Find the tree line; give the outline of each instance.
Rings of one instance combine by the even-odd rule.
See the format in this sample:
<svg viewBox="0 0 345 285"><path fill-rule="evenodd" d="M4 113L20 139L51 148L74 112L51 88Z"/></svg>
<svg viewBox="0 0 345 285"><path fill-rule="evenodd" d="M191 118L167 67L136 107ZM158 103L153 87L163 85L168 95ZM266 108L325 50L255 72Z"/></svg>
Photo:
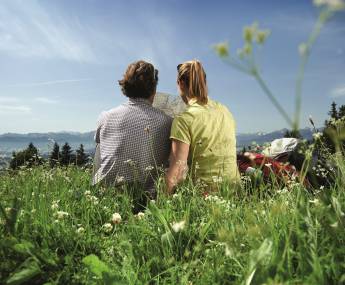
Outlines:
<svg viewBox="0 0 345 285"><path fill-rule="evenodd" d="M85 152L83 144L80 144L79 148L74 153L71 147L67 142L62 146L61 151L59 144L55 142L52 151L49 153L48 160L50 167L65 166L73 165L80 166L85 166L89 162L90 158ZM39 155L39 152L32 142L31 142L26 149L16 152L12 152L12 158L10 162L10 169L17 169L22 166L31 167L36 165L40 165L46 162L44 158Z"/></svg>
<svg viewBox="0 0 345 285"><path fill-rule="evenodd" d="M345 136L345 105L338 106L337 108L337 104L333 101L330 108L329 113L328 111L329 118L325 120L324 125L321 129L317 130L311 117L310 120L314 128L314 131L317 132L322 133L320 140L321 144L331 153L335 153L335 144L336 144L335 140L340 140L340 146L345 150L345 140L341 137ZM284 137L295 138L302 139L302 135L300 134L299 130L287 130L284 135Z"/></svg>

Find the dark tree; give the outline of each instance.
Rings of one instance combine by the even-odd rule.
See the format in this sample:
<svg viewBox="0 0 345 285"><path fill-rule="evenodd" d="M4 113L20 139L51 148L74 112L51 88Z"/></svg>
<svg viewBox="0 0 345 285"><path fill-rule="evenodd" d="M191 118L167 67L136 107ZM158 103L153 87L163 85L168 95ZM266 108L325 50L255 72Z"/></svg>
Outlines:
<svg viewBox="0 0 345 285"><path fill-rule="evenodd" d="M76 152L76 164L79 166L83 166L87 163L88 159L88 157L85 153L83 144L81 144L79 148Z"/></svg>
<svg viewBox="0 0 345 285"><path fill-rule="evenodd" d="M55 167L58 162L59 162L60 156L60 149L59 145L55 142L53 148L53 149L49 157L49 162L51 167Z"/></svg>
<svg viewBox="0 0 345 285"><path fill-rule="evenodd" d="M15 169L19 168L19 167L24 165L28 167L33 167L31 166L42 164L43 160L42 159L39 155L37 148L32 144L34 143L30 143L27 148L21 151L12 153L12 158L10 162L10 168Z"/></svg>
<svg viewBox="0 0 345 285"><path fill-rule="evenodd" d="M345 105L340 106L338 111L337 108L337 104L333 101L331 105L331 109L328 113L329 116L330 114L330 119L325 121L325 127L323 131L323 137L322 141L323 143L331 153L335 153L335 141L338 141L343 148L345 147L345 141L343 140L339 141L338 132L343 130L345 127L344 122L339 121L339 119L344 119L345 113ZM338 123L334 122L334 120L338 120Z"/></svg>
<svg viewBox="0 0 345 285"><path fill-rule="evenodd" d="M60 160L60 164L66 166L73 162L73 159L72 150L69 144L66 142L63 146L61 151Z"/></svg>
<svg viewBox="0 0 345 285"><path fill-rule="evenodd" d="M339 118L337 108L337 104L333 101L331 105L331 109L328 114L329 114L331 118L337 119Z"/></svg>
<svg viewBox="0 0 345 285"><path fill-rule="evenodd" d="M341 105L339 108L338 114L339 118L344 118L345 116L345 105Z"/></svg>

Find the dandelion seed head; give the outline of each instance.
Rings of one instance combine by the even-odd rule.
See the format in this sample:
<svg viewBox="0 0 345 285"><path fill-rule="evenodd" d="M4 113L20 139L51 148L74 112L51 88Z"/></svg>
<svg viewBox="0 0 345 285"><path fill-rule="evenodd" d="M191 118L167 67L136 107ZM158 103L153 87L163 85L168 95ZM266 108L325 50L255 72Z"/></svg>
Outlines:
<svg viewBox="0 0 345 285"><path fill-rule="evenodd" d="M122 218L120 214L119 213L115 213L112 215L112 219L111 220L113 224L120 224L122 220Z"/></svg>

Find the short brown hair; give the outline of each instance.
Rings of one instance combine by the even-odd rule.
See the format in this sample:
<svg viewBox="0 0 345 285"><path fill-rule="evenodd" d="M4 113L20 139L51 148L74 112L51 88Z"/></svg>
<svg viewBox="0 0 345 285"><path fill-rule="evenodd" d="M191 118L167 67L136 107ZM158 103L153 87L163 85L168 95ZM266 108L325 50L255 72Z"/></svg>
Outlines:
<svg viewBox="0 0 345 285"><path fill-rule="evenodd" d="M151 63L146 62L142 60L131 63L128 67L123 77L123 79L118 81L122 91L124 95L130 98L143 98L147 99L155 93L158 81L158 72Z"/></svg>
<svg viewBox="0 0 345 285"><path fill-rule="evenodd" d="M208 103L208 94L206 78L206 74L203 68L201 63L197 60L191 60L193 61L188 61L178 65L177 67L178 73L177 80L184 82L188 89L188 96L196 98L200 104L205 105Z"/></svg>

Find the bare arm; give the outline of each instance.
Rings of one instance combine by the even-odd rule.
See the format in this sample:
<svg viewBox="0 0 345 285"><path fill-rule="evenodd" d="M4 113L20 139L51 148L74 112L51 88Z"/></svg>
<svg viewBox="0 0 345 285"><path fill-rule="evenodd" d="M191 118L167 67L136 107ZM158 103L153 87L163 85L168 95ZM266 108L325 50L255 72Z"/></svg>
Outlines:
<svg viewBox="0 0 345 285"><path fill-rule="evenodd" d="M172 138L172 142L170 158L170 163L169 168L166 174L166 180L167 190L168 194L172 194L175 186L181 181L183 180L184 173L186 170L187 166L187 162L189 150L189 144L173 139Z"/></svg>

